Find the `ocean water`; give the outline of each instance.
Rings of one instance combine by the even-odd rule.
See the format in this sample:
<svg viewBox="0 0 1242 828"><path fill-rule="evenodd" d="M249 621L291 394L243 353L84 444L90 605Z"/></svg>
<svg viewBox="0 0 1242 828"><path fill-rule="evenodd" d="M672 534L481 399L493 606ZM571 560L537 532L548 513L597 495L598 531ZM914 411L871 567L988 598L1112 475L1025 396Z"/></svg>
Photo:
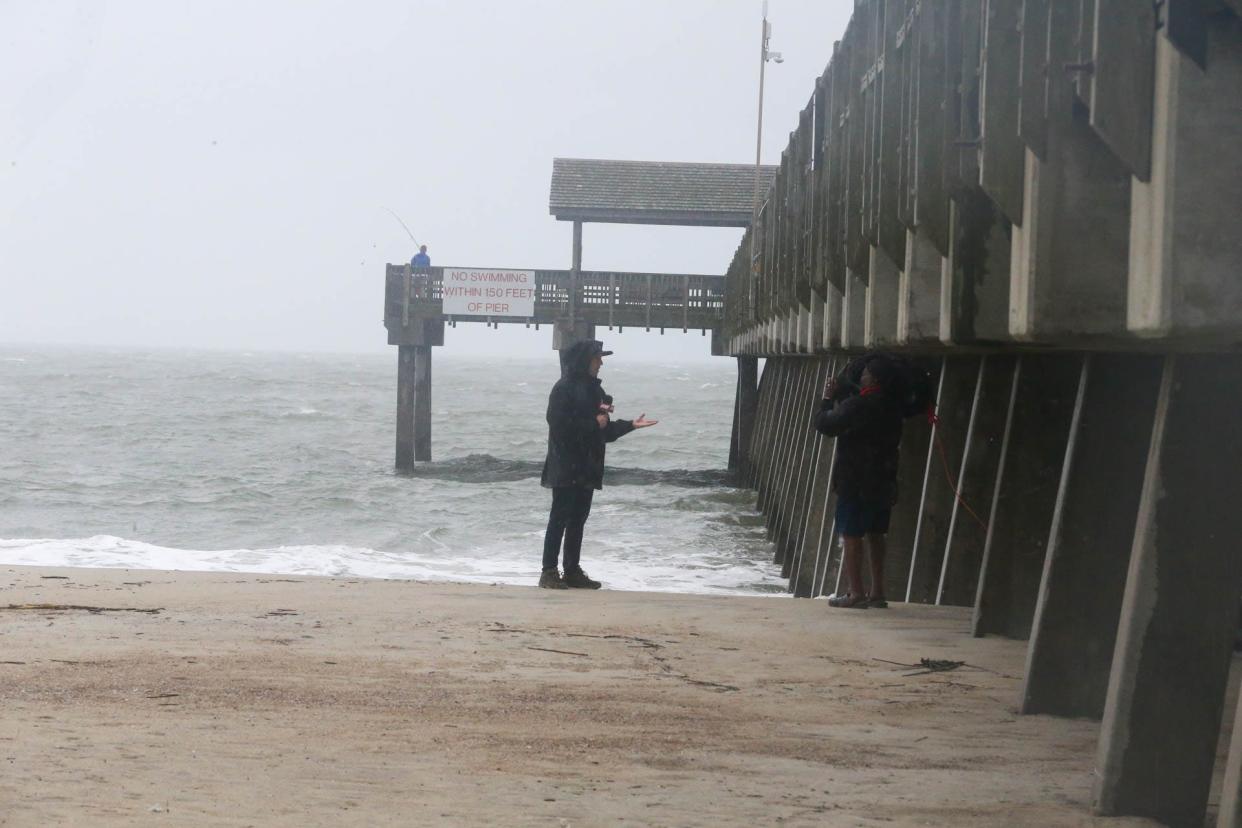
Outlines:
<svg viewBox="0 0 1242 828"><path fill-rule="evenodd" d="M557 372L556 359L498 361L459 356L438 348L433 356L433 454L436 460L405 476L393 472L396 353L368 356L102 350L0 347L0 564L18 564L254 572L522 584L536 581L550 493L538 484L546 442L544 406ZM587 526L582 565L609 588L729 594L783 593L784 587L751 492L733 486L726 471L735 372L731 360L678 364L626 363L621 354L610 359L600 377L617 402L617 416L632 418L645 411L661 425L626 436L609 447L607 476Z"/></svg>

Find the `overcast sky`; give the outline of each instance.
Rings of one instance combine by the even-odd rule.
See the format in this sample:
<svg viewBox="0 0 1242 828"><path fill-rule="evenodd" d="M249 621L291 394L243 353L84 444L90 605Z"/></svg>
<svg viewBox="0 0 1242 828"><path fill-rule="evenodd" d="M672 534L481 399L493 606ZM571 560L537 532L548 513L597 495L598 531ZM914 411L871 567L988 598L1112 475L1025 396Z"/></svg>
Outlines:
<svg viewBox="0 0 1242 828"><path fill-rule="evenodd" d="M367 352L387 348L381 318L384 263L409 260L413 244L383 206L400 213L439 265L568 268L572 227L547 214L552 157L751 163L754 159L760 0L363 1L0 0L0 342ZM771 0L772 43L786 61L767 68L764 161L775 163L852 10L852 0ZM583 265L590 269L723 273L742 230L586 225ZM547 354L551 331L462 325L448 335L453 352ZM633 357L707 354L706 338L600 333Z"/></svg>

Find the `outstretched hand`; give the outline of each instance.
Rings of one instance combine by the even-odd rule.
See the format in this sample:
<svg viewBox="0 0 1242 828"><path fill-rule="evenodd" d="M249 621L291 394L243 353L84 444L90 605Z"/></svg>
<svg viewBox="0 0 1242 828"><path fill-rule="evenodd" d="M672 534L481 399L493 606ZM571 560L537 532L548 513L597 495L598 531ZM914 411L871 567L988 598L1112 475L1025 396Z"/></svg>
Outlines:
<svg viewBox="0 0 1242 828"><path fill-rule="evenodd" d="M640 429L650 427L658 424L659 420L651 420L647 419L645 413L644 413L632 422L635 429Z"/></svg>

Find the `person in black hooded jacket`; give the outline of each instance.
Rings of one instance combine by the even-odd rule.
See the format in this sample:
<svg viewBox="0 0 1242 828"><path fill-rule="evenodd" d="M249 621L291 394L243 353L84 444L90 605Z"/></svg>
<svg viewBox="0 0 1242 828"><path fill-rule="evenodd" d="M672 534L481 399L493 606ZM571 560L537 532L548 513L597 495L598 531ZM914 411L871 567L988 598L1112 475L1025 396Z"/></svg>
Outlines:
<svg viewBox="0 0 1242 828"><path fill-rule="evenodd" d="M634 430L654 426L657 421L647 420L644 413L635 421L612 419L612 398L604 392L598 375L604 356L611 355L598 340L584 340L571 345L562 356L562 375L550 393L546 417L549 427L548 448L540 484L554 492L544 544L540 587L557 589L570 588L599 589L600 582L590 579L580 566L580 555L584 526L589 515L594 491L602 488L606 445ZM563 540L563 578L558 571L558 560Z"/></svg>
<svg viewBox="0 0 1242 828"><path fill-rule="evenodd" d="M904 418L928 409L930 388L925 374L896 358L873 352L851 362L839 377L830 378L814 425L822 435L838 438L832 480L837 496L836 527L844 546L842 568L847 592L829 597L830 606L850 608L888 607L884 591L885 536L889 528L891 510L897 498L897 468ZM870 552L871 594L865 592L861 573L864 537Z"/></svg>

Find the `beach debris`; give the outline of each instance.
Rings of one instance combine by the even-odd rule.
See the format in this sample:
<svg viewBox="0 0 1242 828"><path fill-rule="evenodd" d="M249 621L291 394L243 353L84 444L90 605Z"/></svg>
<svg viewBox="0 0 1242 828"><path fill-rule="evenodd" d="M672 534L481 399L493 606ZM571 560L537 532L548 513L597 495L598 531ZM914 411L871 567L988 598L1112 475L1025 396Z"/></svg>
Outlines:
<svg viewBox="0 0 1242 828"><path fill-rule="evenodd" d="M484 628L484 631L496 633L526 633L531 632L528 630L507 626L500 622L493 621L491 622L494 626L488 628Z"/></svg>
<svg viewBox="0 0 1242 828"><path fill-rule="evenodd" d="M51 579L68 580L69 578L68 576L52 575L45 575L39 577L42 579Z"/></svg>
<svg viewBox="0 0 1242 828"><path fill-rule="evenodd" d="M736 686L692 678L684 674L673 674L673 676L689 684L700 686L716 690L720 692L739 692L740 688Z"/></svg>
<svg viewBox="0 0 1242 828"><path fill-rule="evenodd" d="M285 608L278 608L271 611L260 617L287 616L294 616L300 614L297 610Z"/></svg>
<svg viewBox="0 0 1242 828"><path fill-rule="evenodd" d="M585 657L589 657L589 654L585 653L548 648L532 646L528 646L527 649L576 656Z"/></svg>
<svg viewBox="0 0 1242 828"><path fill-rule="evenodd" d="M917 663L907 663L892 661L875 657L873 660L895 665L914 671L902 674L908 677L951 671L964 667L981 670L986 669L967 664L963 661L940 659L933 659L924 657Z"/></svg>
<svg viewBox="0 0 1242 828"><path fill-rule="evenodd" d="M11 604L4 606L0 606L0 610L19 611L84 611L97 614L107 612L132 612L154 614L162 612L164 608L104 607L98 606L39 603L33 604Z"/></svg>

